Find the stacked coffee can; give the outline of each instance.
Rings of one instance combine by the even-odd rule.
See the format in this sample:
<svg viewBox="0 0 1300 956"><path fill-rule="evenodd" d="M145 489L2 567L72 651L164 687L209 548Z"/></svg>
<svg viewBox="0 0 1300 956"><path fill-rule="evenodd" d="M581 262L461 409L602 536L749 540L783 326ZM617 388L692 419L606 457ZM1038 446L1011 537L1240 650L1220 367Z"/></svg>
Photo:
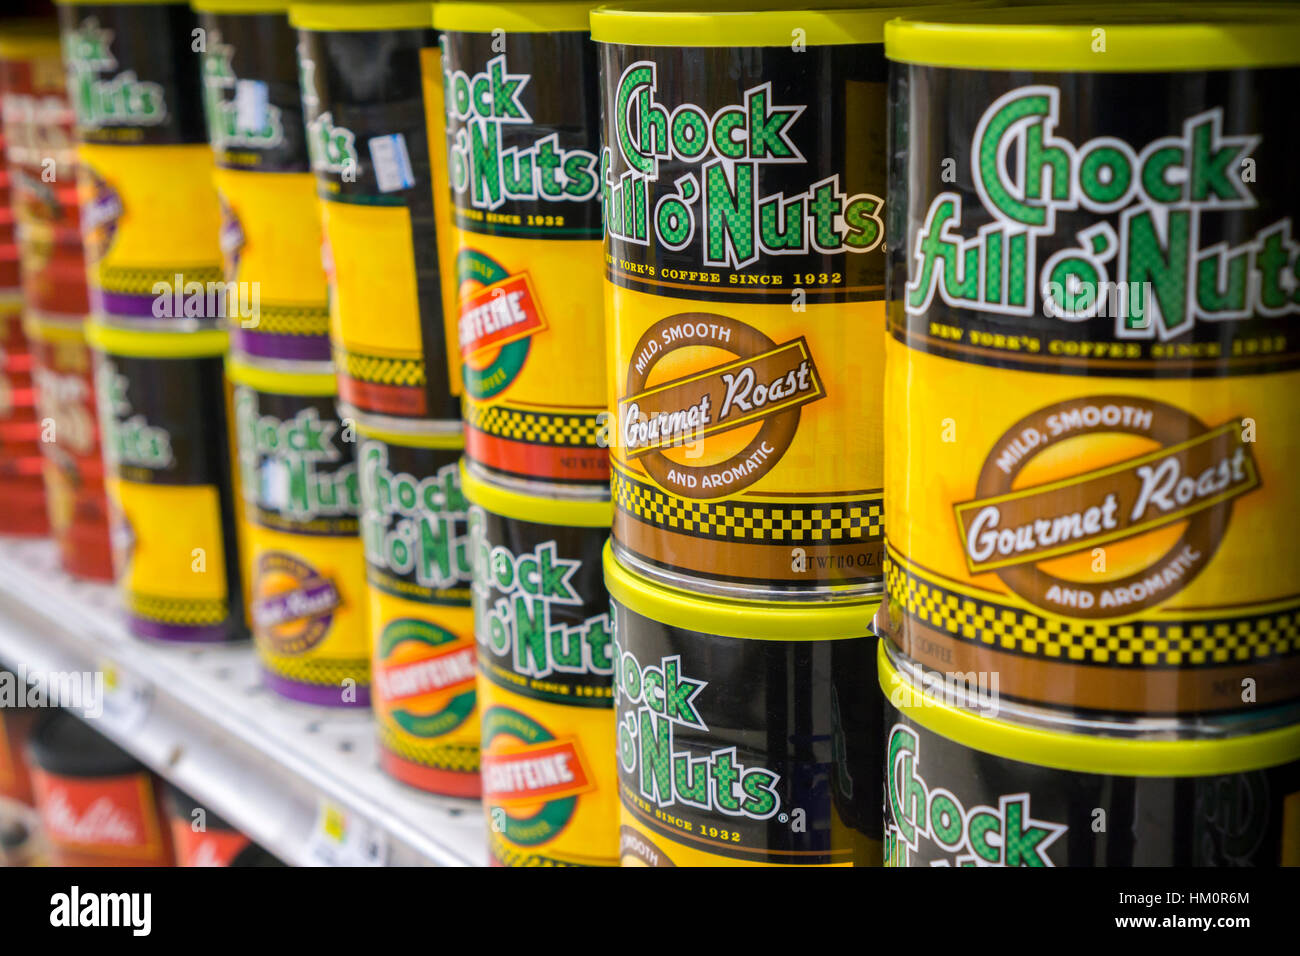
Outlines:
<svg viewBox="0 0 1300 956"><path fill-rule="evenodd" d="M53 20L37 22L4 34L4 107L5 147L21 256L24 333L29 344L44 467L44 485L50 531L57 543L63 569L76 576L93 580L112 580L108 514L97 419L91 354L85 338L85 324L89 310L85 264L79 221L72 109L66 95L57 24Z"/></svg>
<svg viewBox="0 0 1300 956"><path fill-rule="evenodd" d="M886 27L891 76L890 304L886 391L886 602L879 614L881 683L886 695L885 856L889 865L1249 866L1300 863L1300 597L1300 519L1293 475L1300 449L1294 283L1276 280L1298 264L1291 231L1300 200L1292 168L1296 133L1284 120L1300 74L1300 21L1293 8L1247 4L1183 8L1098 5L919 14Z"/></svg>
<svg viewBox="0 0 1300 956"><path fill-rule="evenodd" d="M248 306L223 280L219 235L220 214L204 120L201 73L202 32L191 8L181 3L110 2L59 6L68 94L74 112L80 216L88 272L90 317L86 334L93 349L115 569L130 630L138 636L173 641L226 641L247 635L235 521L236 489L230 449L227 391L222 361L227 343L223 317Z"/></svg>
<svg viewBox="0 0 1300 956"><path fill-rule="evenodd" d="M329 341L329 297L321 255L321 229L314 177L310 165L297 58L298 37L288 18L287 3L206 0L195 4L204 41L203 64L204 102L222 215L220 235L226 281L250 307L227 313L234 450L237 463L242 563L252 634L268 687L285 697L324 706L363 707L369 703L370 673L359 522L359 490L354 443L340 421Z"/></svg>
<svg viewBox="0 0 1300 956"><path fill-rule="evenodd" d="M354 578L366 588L364 626L373 677L370 694L385 772L415 787L445 795L474 796L478 794L478 735L465 511L457 467L462 443L456 368L447 341L439 249L447 231L437 221L440 174L428 124L441 108L426 75L436 76L437 47L428 3L317 3L292 6L288 17L298 36L298 58L308 153L319 197L330 305L330 339L342 419L335 419L355 455L355 487L359 495L357 554L365 569Z"/></svg>
<svg viewBox="0 0 1300 956"><path fill-rule="evenodd" d="M604 563L616 633L615 684L622 862L629 865L878 865L878 698L870 689L876 643L869 627L881 590L882 523L880 430L884 316L885 72L883 25L898 10L819 10L748 4L726 13L685 12L679 4L602 7L590 20L600 52L604 129L601 182L604 205L613 532Z"/></svg>
<svg viewBox="0 0 1300 956"><path fill-rule="evenodd" d="M605 441L604 318L600 284L599 101L596 52L588 33L589 3L453 4L435 6L435 23L441 33L448 190L454 225L454 261L443 269L457 283L457 341L465 414L464 488L471 506L469 536L482 720L483 794L492 863L511 866L615 865L617 858L617 811L612 700L613 634L600 563L611 518Z"/></svg>
<svg viewBox="0 0 1300 956"><path fill-rule="evenodd" d="M0 531L7 534L42 535L49 531L44 496L41 430L34 380L34 358L23 331L19 223L23 213L20 162L26 158L23 153L24 111L16 99L28 94L31 83L31 64L45 48L46 39L39 23L23 22L6 25L0 37L0 133L0 455Z"/></svg>

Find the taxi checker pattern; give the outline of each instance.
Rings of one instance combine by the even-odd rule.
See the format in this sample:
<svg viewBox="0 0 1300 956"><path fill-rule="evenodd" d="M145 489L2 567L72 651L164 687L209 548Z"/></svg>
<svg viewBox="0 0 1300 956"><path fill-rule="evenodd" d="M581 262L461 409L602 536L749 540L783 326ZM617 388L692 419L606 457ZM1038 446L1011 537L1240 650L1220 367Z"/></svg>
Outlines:
<svg viewBox="0 0 1300 956"><path fill-rule="evenodd" d="M339 369L348 377L358 381L389 385L410 386L423 386L426 379L423 359L403 359L373 356L334 349L334 360Z"/></svg>
<svg viewBox="0 0 1300 956"><path fill-rule="evenodd" d="M328 335L329 318L328 309L315 306L298 306L279 304L261 304L258 315L257 331L269 334L314 337Z"/></svg>
<svg viewBox="0 0 1300 956"><path fill-rule="evenodd" d="M596 445L603 429L597 415L552 414L512 408L500 405L482 406L466 402L465 410L466 420L470 427L493 436L536 444L586 446Z"/></svg>
<svg viewBox="0 0 1300 956"><path fill-rule="evenodd" d="M296 682L318 686L341 686L344 680L357 681L359 675L369 674L370 658L307 658L276 654L263 650L267 662L273 662L275 674Z"/></svg>
<svg viewBox="0 0 1300 956"><path fill-rule="evenodd" d="M116 294L145 295L153 294L155 285L162 282L170 289L176 280L177 268L167 267L152 269L99 265L100 284L105 291ZM184 276L186 284L201 283L206 287L208 283L224 284L224 275L221 267L195 265L185 267Z"/></svg>
<svg viewBox="0 0 1300 956"><path fill-rule="evenodd" d="M1193 623L1149 622L1111 626L1075 620L1052 619L1000 603L968 597L903 568L891 551L885 558L886 588L890 601L902 606L906 613L946 633L1026 655L1103 664L1130 664L1180 666L1212 665L1300 653L1300 602L1282 610Z"/></svg>
<svg viewBox="0 0 1300 956"><path fill-rule="evenodd" d="M479 748L472 745L440 743L433 741L409 742L405 737L394 733L388 721L380 721L377 725L380 742L383 748L410 761L439 769L467 773L477 773L480 765Z"/></svg>
<svg viewBox="0 0 1300 956"><path fill-rule="evenodd" d="M513 868L530 867L557 867L567 868L583 866L580 864L572 863L524 851L503 839L495 831L490 836L490 851L492 858L500 862L502 866Z"/></svg>
<svg viewBox="0 0 1300 956"><path fill-rule="evenodd" d="M132 591L127 596L128 610L134 614L152 621L157 621L170 625L199 627L220 625L226 621L229 615L229 606L227 601L219 599L204 599L178 598L144 594Z"/></svg>
<svg viewBox="0 0 1300 956"><path fill-rule="evenodd" d="M669 528L698 537L731 540L828 543L879 538L883 529L883 505L881 496L817 505L802 503L796 506L781 503L757 501L698 501L675 496L633 479L619 469L613 469L613 488L617 507L654 526Z"/></svg>

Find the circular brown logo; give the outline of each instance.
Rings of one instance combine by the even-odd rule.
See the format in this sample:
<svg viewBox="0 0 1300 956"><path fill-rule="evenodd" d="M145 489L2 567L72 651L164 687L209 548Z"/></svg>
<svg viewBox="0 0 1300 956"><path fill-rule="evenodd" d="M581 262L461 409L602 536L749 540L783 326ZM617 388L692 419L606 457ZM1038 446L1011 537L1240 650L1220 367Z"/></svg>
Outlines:
<svg viewBox="0 0 1300 956"><path fill-rule="evenodd" d="M629 359L624 398L619 401L620 442L625 458L640 461L652 479L665 489L691 498L720 498L739 492L767 474L787 451L798 429L802 406L825 396L821 378L803 336L781 344L753 327L728 316L703 312L684 312L658 320L640 337ZM739 429L757 426L749 440L723 457L709 451L709 438ZM671 376L653 385L648 384L658 368L671 370ZM666 449L680 449L670 457Z"/></svg>
<svg viewBox="0 0 1300 956"><path fill-rule="evenodd" d="M1015 593L1035 605L1070 617L1096 618L1125 616L1162 602L1187 586L1209 564L1227 529L1234 499L1259 487L1258 471L1238 419L1212 428L1176 406L1133 396L1106 395L1077 398L1048 406L1018 420L996 441L979 474L975 499L954 505L956 522L971 574L994 572ZM1119 461L1089 457L1096 438L1109 435L1145 437L1154 445ZM1046 568L1054 560L1082 553L1090 555L1093 579L1059 574ZM1124 570L1107 570L1107 546L1125 542ZM1183 526L1172 546L1156 545L1158 531ZM1142 540L1152 540L1150 555L1142 552ZM1027 469L1036 464L1031 481L1021 480ZM1083 439L1066 451L1062 443Z"/></svg>

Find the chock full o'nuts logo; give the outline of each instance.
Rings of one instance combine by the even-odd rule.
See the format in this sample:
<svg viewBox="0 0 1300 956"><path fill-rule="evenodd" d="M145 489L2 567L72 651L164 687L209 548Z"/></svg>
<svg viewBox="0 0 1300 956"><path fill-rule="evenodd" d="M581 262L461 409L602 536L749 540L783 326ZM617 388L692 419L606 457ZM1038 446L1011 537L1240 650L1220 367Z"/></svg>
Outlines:
<svg viewBox="0 0 1300 956"><path fill-rule="evenodd" d="M1260 487L1259 472L1239 418L1214 427L1171 405L1132 396L1110 395L1078 398L1051 405L1024 417L999 438L982 467L974 499L954 505L957 528L970 573L995 572L1014 593L1037 606L1074 617L1099 618L1124 616L1164 601L1187 586L1209 564L1229 525L1234 500ZM1081 553L1091 561L1092 580L1061 576L1051 562ZM1090 447L1111 440L1131 456L1087 468ZM1126 435L1148 440L1136 455ZM1179 523L1182 532L1167 543Z"/></svg>
<svg viewBox="0 0 1300 956"><path fill-rule="evenodd" d="M692 311L663 318L647 329L635 346L628 369L625 394L618 407L619 440L627 460L638 460L660 487L690 498L718 498L739 492L769 472L787 451L798 430L802 407L826 396L823 381L803 336L779 344L759 330L728 316ZM745 443L736 442L720 455L705 447L704 440L751 425L759 426ZM695 454L685 454L686 462L671 459L664 450L689 446L700 448L699 463L690 463ZM661 366L681 375L649 386L655 370ZM718 362L719 353L733 357Z"/></svg>

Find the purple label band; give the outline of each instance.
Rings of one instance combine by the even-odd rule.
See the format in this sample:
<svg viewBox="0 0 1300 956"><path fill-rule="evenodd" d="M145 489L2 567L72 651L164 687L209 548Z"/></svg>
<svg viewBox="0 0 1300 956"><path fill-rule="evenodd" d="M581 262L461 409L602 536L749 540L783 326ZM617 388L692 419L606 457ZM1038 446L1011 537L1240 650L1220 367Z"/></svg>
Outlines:
<svg viewBox="0 0 1300 956"><path fill-rule="evenodd" d="M232 348L248 356L259 358L320 362L331 360L331 351L328 336L286 335L262 332L232 324L230 328Z"/></svg>
<svg viewBox="0 0 1300 956"><path fill-rule="evenodd" d="M327 707L344 708L368 708L371 702L369 685L358 682L354 689L355 701L344 701L341 686L308 684L288 679L263 668L263 676L265 685L279 696L298 702Z"/></svg>
<svg viewBox="0 0 1300 956"><path fill-rule="evenodd" d="M91 311L106 317L140 318L163 322L184 321L186 317L166 316L160 317L155 315L154 306L157 296L151 293L143 295L108 292L92 286L90 290ZM218 318L220 316L196 316L189 319Z"/></svg>
<svg viewBox="0 0 1300 956"><path fill-rule="evenodd" d="M232 634L228 624L199 626L189 626L169 624L128 614L127 619L127 628L132 635L141 638L171 642L194 643L223 643L241 639L242 635Z"/></svg>

